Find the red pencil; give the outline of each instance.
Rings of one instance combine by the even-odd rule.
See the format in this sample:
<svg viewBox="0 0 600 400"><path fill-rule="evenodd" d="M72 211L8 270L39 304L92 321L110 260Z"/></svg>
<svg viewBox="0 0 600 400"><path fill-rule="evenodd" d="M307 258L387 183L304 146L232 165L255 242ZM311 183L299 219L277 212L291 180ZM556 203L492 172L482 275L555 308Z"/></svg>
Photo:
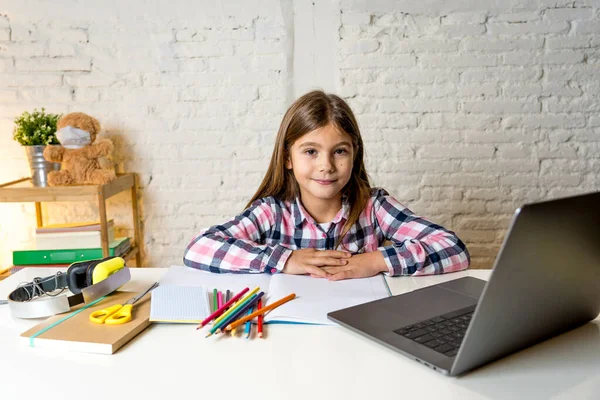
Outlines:
<svg viewBox="0 0 600 400"><path fill-rule="evenodd" d="M228 307L240 298L247 292L249 291L249 287L246 287L240 292L232 298L226 303L224 304L218 309L210 315L203 321L198 325L196 329L200 329L201 328L207 324L212 320L215 318L219 317Z"/></svg>
<svg viewBox="0 0 600 400"><path fill-rule="evenodd" d="M257 328L258 337L261 338L263 337L263 324L264 314L260 314L258 317ZM262 307L262 300L261 298L258 302L257 309L258 310L260 310Z"/></svg>

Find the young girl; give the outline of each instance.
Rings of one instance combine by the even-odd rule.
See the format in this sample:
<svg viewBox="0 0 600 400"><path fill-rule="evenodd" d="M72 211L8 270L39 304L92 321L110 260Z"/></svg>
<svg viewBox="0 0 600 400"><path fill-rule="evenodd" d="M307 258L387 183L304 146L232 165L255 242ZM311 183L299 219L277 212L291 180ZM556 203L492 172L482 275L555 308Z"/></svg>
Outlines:
<svg viewBox="0 0 600 400"><path fill-rule="evenodd" d="M337 96L314 90L299 98L287 111L281 123L268 170L260 186L242 213L231 220L201 232L186 248L183 262L188 266L218 273L230 272L307 274L332 280L368 277L383 272L390 275L429 275L462 270L468 267L470 259L464 243L451 231L417 216L382 189L371 188L363 162L364 147L357 122L347 103Z"/></svg>

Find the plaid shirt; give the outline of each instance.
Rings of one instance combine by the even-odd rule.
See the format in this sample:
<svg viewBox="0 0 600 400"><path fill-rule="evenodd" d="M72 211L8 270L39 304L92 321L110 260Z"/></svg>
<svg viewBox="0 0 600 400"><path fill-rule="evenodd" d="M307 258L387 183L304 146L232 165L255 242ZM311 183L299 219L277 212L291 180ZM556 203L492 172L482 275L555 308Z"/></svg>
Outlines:
<svg viewBox="0 0 600 400"><path fill-rule="evenodd" d="M341 233L349 212L349 204L344 199L342 207L326 232L306 211L298 198L293 202L282 201L272 197L256 200L250 207L230 221L203 231L187 246L183 260L185 265L213 272L256 273L264 272L273 274L281 271L293 250L306 248L333 249ZM382 189L372 189L371 196L359 218L337 249L348 250L353 254L380 251L383 255L389 270L389 275L428 275L465 270L469 265L470 257L465 245L454 233L415 215ZM386 240L392 243L384 247Z"/></svg>

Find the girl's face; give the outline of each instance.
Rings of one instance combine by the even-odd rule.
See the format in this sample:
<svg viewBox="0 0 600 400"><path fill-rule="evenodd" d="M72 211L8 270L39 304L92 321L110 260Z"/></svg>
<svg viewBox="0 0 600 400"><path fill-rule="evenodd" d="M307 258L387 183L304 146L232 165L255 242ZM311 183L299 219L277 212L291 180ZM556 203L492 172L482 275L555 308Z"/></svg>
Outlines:
<svg viewBox="0 0 600 400"><path fill-rule="evenodd" d="M308 133L295 141L291 147L289 157L286 162L286 168L292 170L300 188L301 198L305 206L324 200L341 201L342 190L349 181L351 176L354 156L351 138L346 133L338 131L333 123Z"/></svg>

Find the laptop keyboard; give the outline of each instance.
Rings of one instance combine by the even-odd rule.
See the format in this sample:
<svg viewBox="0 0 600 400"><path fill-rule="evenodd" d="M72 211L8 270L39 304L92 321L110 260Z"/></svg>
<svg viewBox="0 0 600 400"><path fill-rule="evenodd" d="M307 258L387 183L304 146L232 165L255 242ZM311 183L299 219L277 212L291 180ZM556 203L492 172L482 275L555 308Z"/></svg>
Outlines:
<svg viewBox="0 0 600 400"><path fill-rule="evenodd" d="M457 353L476 306L471 306L453 312L442 315L394 330L394 332L399 334L404 337L426 346L438 352L450 357L454 357Z"/></svg>

